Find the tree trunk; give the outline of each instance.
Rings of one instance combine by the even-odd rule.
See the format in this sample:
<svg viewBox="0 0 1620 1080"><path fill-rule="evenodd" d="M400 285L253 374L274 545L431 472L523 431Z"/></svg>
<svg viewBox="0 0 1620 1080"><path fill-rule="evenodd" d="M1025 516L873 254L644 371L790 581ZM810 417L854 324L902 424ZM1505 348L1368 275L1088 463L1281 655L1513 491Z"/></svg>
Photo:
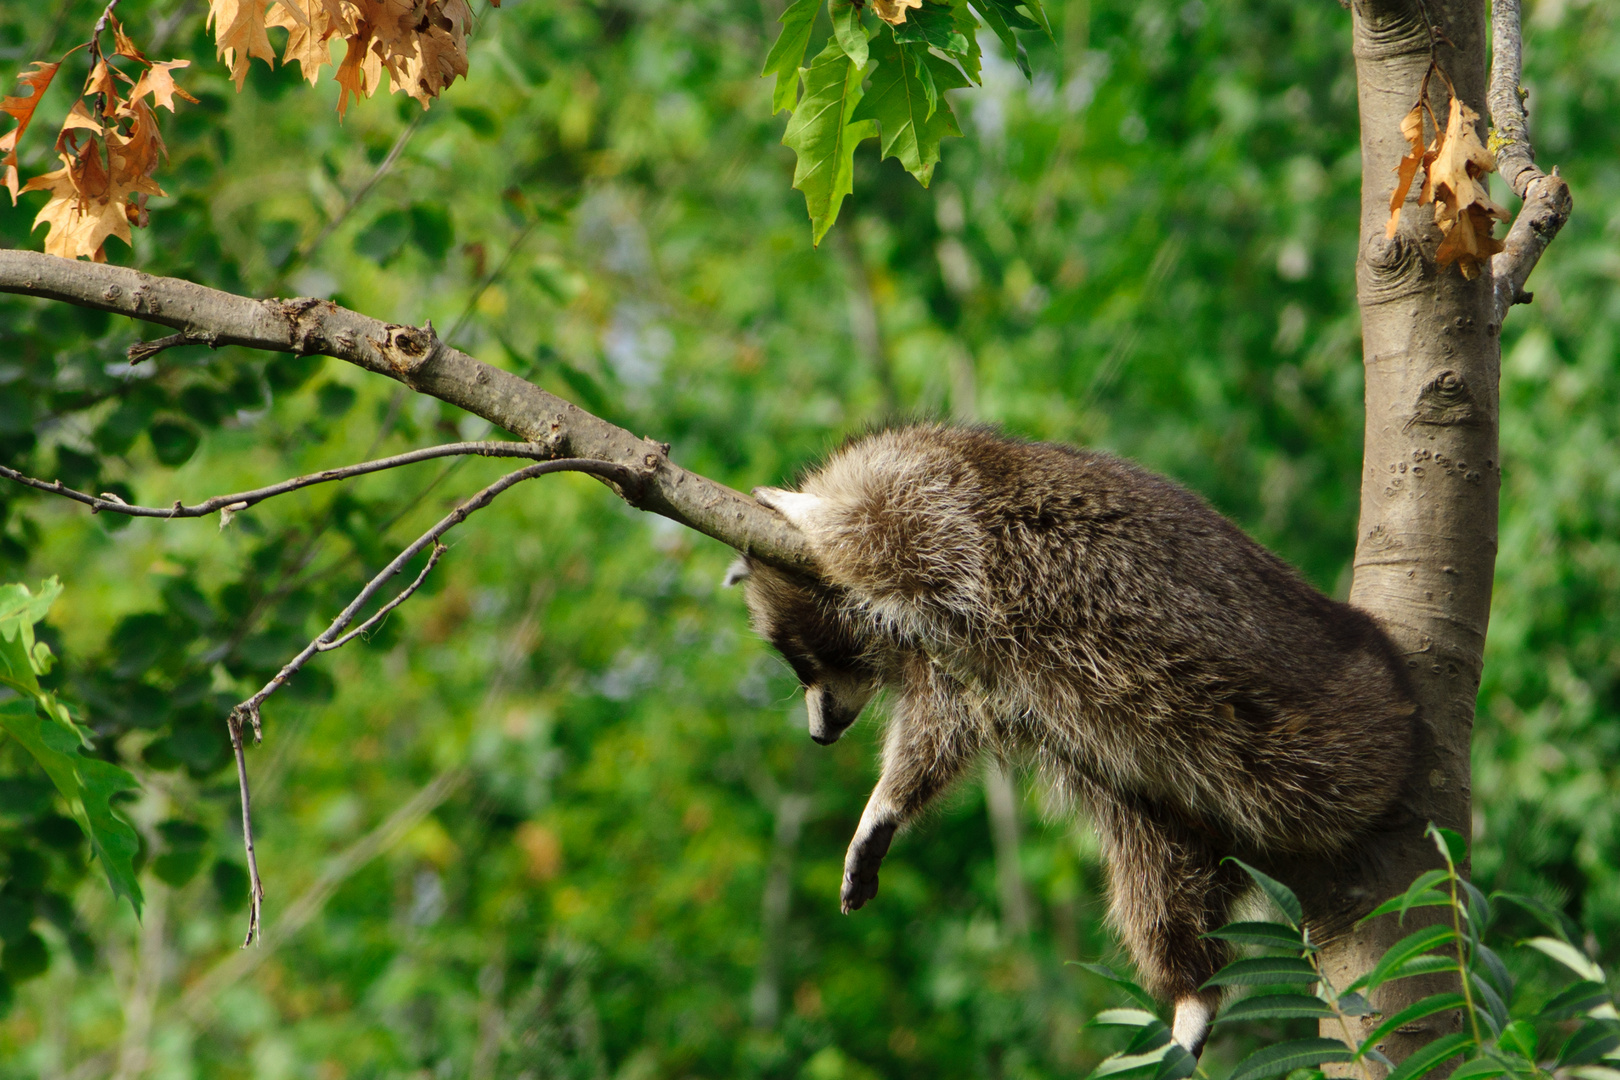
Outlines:
<svg viewBox="0 0 1620 1080"><path fill-rule="evenodd" d="M1385 237L1397 162L1408 149L1400 133L1401 118L1412 108L1431 59L1431 32L1424 15L1435 20L1436 59L1464 102L1485 116L1486 44L1484 4L1476 0L1357 0L1353 7L1353 41L1359 89L1363 184L1357 283L1364 343L1366 425L1361 510L1351 602L1378 617L1408 661L1428 739L1416 767L1410 798L1411 824L1388 839L1376 863L1336 889L1365 906L1402 891L1418 873L1439 864L1437 851L1422 829L1429 821L1470 835L1470 736L1481 672L1496 550L1499 481L1498 430L1499 332L1489 267L1469 282L1454 265L1439 267L1432 260L1439 238L1430 207L1417 208L1414 185L1395 238ZM1329 943L1324 968L1341 988L1371 968L1389 945L1417 927L1410 915L1403 926L1388 916ZM1382 1045L1395 1062L1460 1023L1458 1014L1445 1014L1404 1027ZM1389 984L1373 996L1385 1017L1438 988L1431 979L1408 979ZM1445 118L1449 99L1444 78L1431 80L1435 109ZM1337 1024L1323 1025L1324 1036L1341 1037ZM1363 1036L1375 1018L1363 1018Z"/></svg>

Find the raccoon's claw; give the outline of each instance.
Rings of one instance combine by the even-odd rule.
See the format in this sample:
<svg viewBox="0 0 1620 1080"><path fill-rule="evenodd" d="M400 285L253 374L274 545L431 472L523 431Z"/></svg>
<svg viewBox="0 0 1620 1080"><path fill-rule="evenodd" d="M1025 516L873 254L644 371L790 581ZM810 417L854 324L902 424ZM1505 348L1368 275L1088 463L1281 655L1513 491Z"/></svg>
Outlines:
<svg viewBox="0 0 1620 1080"><path fill-rule="evenodd" d="M889 848L897 826L891 822L872 826L858 833L847 853L841 893L841 910L845 915L855 911L878 894L878 869Z"/></svg>

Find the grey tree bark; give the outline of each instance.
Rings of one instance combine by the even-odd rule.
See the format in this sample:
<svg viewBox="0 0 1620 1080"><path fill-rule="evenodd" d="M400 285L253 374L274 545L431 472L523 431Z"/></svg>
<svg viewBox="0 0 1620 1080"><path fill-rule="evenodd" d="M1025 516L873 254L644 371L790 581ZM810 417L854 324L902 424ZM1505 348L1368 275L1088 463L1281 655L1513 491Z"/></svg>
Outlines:
<svg viewBox="0 0 1620 1080"><path fill-rule="evenodd" d="M1487 47L1485 8L1481 0L1356 0L1351 9L1361 124L1363 184L1357 283L1363 330L1366 410L1360 520L1350 601L1378 617L1408 659L1429 741L1409 799L1410 825L1383 843L1376 863L1333 884L1345 903L1360 906L1395 894L1440 859L1422 827L1429 821L1470 835L1470 736L1481 675L1496 550L1500 476L1498 395L1501 322L1538 257L1570 212L1567 185L1533 166L1520 96L1518 1L1496 3L1497 66L1491 102L1502 137L1504 174L1526 204L1510 233L1507 250L1473 280L1433 259L1440 237L1430 206L1417 207L1415 184L1394 237L1385 236L1398 160L1408 151L1399 129L1434 59L1464 102L1486 117ZM1389 916L1332 941L1324 952L1325 970L1340 988L1369 970L1390 945L1417 926L1410 915L1404 926ZM1395 1062L1462 1022L1458 1014L1444 1014L1400 1029L1381 1048ZM1388 983L1373 998L1385 1016L1440 988L1420 978ZM1436 111L1444 118L1450 102L1444 78L1430 82ZM1340 1037L1337 1022L1322 1025L1325 1037ZM1363 1018L1363 1035L1377 1018Z"/></svg>

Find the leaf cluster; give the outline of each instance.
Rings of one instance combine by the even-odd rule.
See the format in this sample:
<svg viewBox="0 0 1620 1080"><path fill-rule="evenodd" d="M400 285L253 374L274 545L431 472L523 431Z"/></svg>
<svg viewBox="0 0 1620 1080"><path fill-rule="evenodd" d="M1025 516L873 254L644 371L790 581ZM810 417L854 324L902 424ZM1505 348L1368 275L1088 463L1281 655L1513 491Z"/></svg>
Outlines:
<svg viewBox="0 0 1620 1080"><path fill-rule="evenodd" d="M1252 988L1246 995L1227 1002L1215 1022L1220 1026L1311 1019L1342 1036L1296 1038L1263 1046L1238 1062L1227 1080L1256 1080L1288 1074L1295 1080L1322 1079L1324 1064L1347 1066L1370 1079L1369 1062L1384 1068L1390 1080L1418 1080L1450 1062L1452 1076L1472 1080L1541 1080L1555 1075L1610 1080L1620 1074L1620 1018L1605 972L1571 940L1569 919L1535 899L1507 893L1484 894L1458 869L1468 854L1460 834L1430 825L1443 866L1419 875L1405 892L1375 907L1362 922L1393 915L1403 923L1415 909L1437 908L1440 917L1391 944L1372 969L1342 989L1334 986L1320 963L1297 897L1286 885L1235 859L1282 917L1282 921L1234 922L1208 936L1264 951L1227 963L1205 986ZM1092 1025L1129 1027L1136 1032L1128 1046L1103 1062L1090 1076L1178 1080L1202 1071L1196 1062L1173 1041L1151 998L1129 980L1104 968L1091 968L1147 1008L1110 1010L1097 1015ZM1502 904L1517 906L1542 923L1548 933L1517 943L1550 958L1577 979L1568 984L1519 985L1496 950L1484 942ZM1382 1016L1368 1000L1379 988L1402 979L1437 974L1454 976L1457 989L1430 994L1389 1016ZM1383 1041L1406 1025L1447 1013L1460 1018L1460 1030L1441 1035L1397 1063L1381 1053ZM1370 1029L1358 1037L1352 1017L1372 1017Z"/></svg>
<svg viewBox="0 0 1620 1080"><path fill-rule="evenodd" d="M939 161L941 140L963 134L945 92L982 82L979 31L988 24L1030 78L1027 53L1016 33L1038 30L1052 35L1041 0L918 0L892 5L876 1L871 10L877 24L870 25L859 0L826 0L833 32L807 66L803 66L823 6L821 0L796 0L781 14L782 29L765 62L762 76L776 76L772 111L793 111L783 140L797 155L793 186L804 193L816 245L836 221L843 199L853 192L853 154L859 143L877 136L881 159L895 158L926 189Z"/></svg>

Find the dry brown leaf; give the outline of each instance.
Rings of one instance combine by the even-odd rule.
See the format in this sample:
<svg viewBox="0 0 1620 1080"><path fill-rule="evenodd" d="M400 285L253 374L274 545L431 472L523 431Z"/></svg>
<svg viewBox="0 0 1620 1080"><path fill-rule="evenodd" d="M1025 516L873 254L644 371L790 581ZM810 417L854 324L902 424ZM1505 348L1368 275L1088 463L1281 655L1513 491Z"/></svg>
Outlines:
<svg viewBox="0 0 1620 1080"><path fill-rule="evenodd" d="M132 102L150 94L153 98L154 106L163 106L174 112L174 99L176 95L194 104L199 103L197 99L175 83L172 73L174 69L190 66L190 61L183 59L154 63L139 79L129 95Z"/></svg>
<svg viewBox="0 0 1620 1080"><path fill-rule="evenodd" d="M128 57L144 64L147 60L133 41L125 32L121 24L115 17L111 21L115 37L115 50L116 54Z"/></svg>
<svg viewBox="0 0 1620 1080"><path fill-rule="evenodd" d="M1497 168L1494 154L1480 142L1475 127L1479 114L1453 96L1446 128L1434 151L1425 186L1435 202L1435 222L1446 235L1435 256L1441 266L1456 260L1465 278L1477 277L1480 262L1503 249L1503 243L1492 236L1494 220L1509 221L1508 212L1493 202L1482 178Z"/></svg>
<svg viewBox="0 0 1620 1080"><path fill-rule="evenodd" d="M456 79L467 74L466 35L473 16L467 0L209 0L218 52L230 65L239 90L251 57L258 56L273 62L264 28L276 25L289 31L281 62L299 62L302 76L313 84L331 60L332 43L343 40L347 48L334 76L340 87L338 113L343 117L352 99L375 95L386 70L391 90L404 92L426 107ZM883 0L916 6L922 0Z"/></svg>
<svg viewBox="0 0 1620 1080"><path fill-rule="evenodd" d="M1409 146L1409 151L1397 164L1398 179L1390 201L1390 217L1386 229L1386 237L1393 238L1397 232L1401 211L1424 155L1423 140L1423 104L1419 101L1402 120L1399 130Z"/></svg>
<svg viewBox="0 0 1620 1080"><path fill-rule="evenodd" d="M87 130L96 135L102 135L105 129L101 121L92 116L81 98L74 103L64 121L58 141L58 151L64 148L63 140L67 138L69 132L77 130Z"/></svg>
<svg viewBox="0 0 1620 1080"><path fill-rule="evenodd" d="M61 64L35 61L32 66L37 70L21 74L20 81L30 93L26 96L7 96L0 100L0 111L8 114L18 121L17 127L0 138L0 150L4 155L0 160L0 170L3 170L5 183L15 207L20 190L16 151L19 140L30 124L37 107Z"/></svg>
<svg viewBox="0 0 1620 1080"><path fill-rule="evenodd" d="M240 92L251 58L257 57L273 65L275 57L266 32L266 13L271 0L211 0L208 20L215 28L217 54L231 67L231 76Z"/></svg>
<svg viewBox="0 0 1620 1080"><path fill-rule="evenodd" d="M873 0L873 11L882 20L892 25L902 25L906 20L907 9L917 9L922 7L922 0Z"/></svg>
<svg viewBox="0 0 1620 1080"><path fill-rule="evenodd" d="M278 0L269 10L267 25L287 28L289 36L281 58L284 64L296 61L300 64L302 77L312 84L318 80L320 70L331 63L331 42L335 39L348 37L355 33L354 17L338 0L319 0L319 5L305 9L295 0Z"/></svg>
<svg viewBox="0 0 1620 1080"><path fill-rule="evenodd" d="M130 243L128 204L133 196L164 193L144 170L147 162L136 157L127 146L115 145L122 137L114 136L111 173L103 164L101 143L93 138L80 147L73 132L64 132L59 144L64 168L33 178L22 190L46 190L51 196L34 221L35 228L42 222L50 226L45 243L45 252L67 258L89 257L97 261L105 261L104 242L111 235ZM153 141L145 138L139 152L145 156L152 151Z"/></svg>
<svg viewBox="0 0 1620 1080"><path fill-rule="evenodd" d="M357 99L369 96L374 90L380 77L380 63L372 53L369 35L357 34L347 38L347 51L334 77L340 87L340 96L337 109L340 119L345 115L350 95Z"/></svg>
<svg viewBox="0 0 1620 1080"><path fill-rule="evenodd" d="M104 95L100 108L104 116L111 116L116 112L121 103L113 73L114 69L110 68L104 58L97 62L87 79L84 92L86 96L93 94Z"/></svg>
<svg viewBox="0 0 1620 1080"><path fill-rule="evenodd" d="M444 4L430 2L425 20L426 28L417 38L415 54L405 60L397 77L391 72L395 89L401 89L426 109L458 76L465 77L468 73L466 50L466 28L471 19L471 12L464 0L448 0Z"/></svg>

